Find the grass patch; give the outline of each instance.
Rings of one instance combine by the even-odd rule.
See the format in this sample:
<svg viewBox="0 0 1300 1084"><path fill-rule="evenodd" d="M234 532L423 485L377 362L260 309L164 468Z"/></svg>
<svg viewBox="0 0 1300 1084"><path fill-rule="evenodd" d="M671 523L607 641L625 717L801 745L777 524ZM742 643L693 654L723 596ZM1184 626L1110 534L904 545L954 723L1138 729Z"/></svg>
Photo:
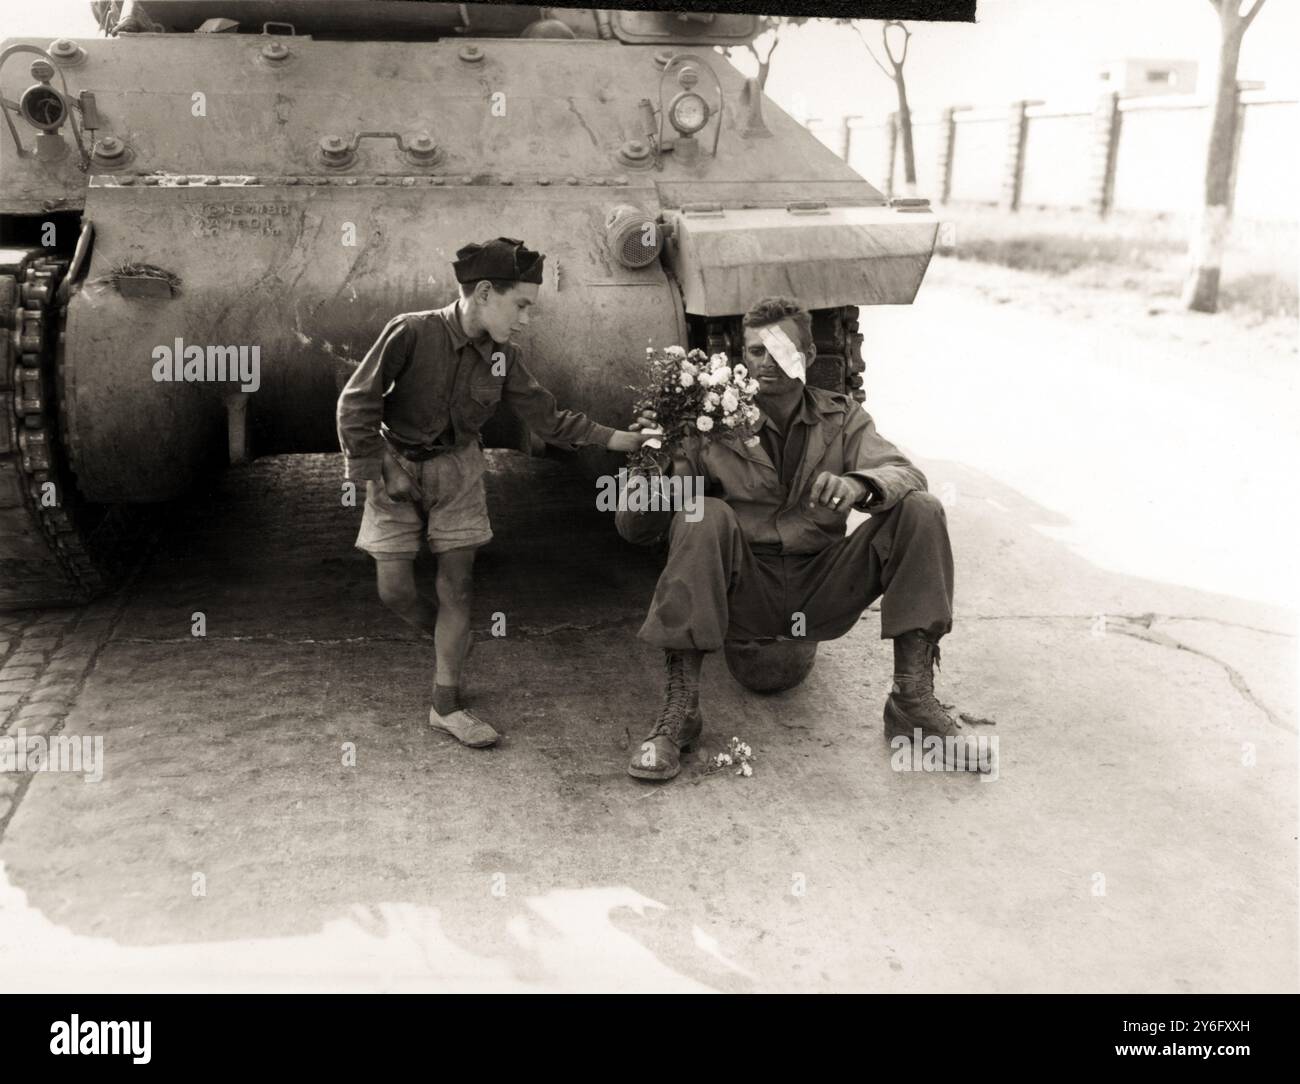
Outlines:
<svg viewBox="0 0 1300 1084"><path fill-rule="evenodd" d="M1002 266L1066 278L1083 286L1106 287L1143 291L1153 297L1179 296L1188 267L1188 240L1193 229L1190 220L1166 216L1116 215L1102 221L1084 213L1026 211L1013 215L990 209L949 207L939 210L942 219L953 224L956 244L936 250L941 256ZM1225 256L1220 297L1220 311L1235 311L1259 317L1295 317L1300 314L1300 292L1297 288L1297 225L1293 222L1264 223L1247 221L1235 223Z"/></svg>

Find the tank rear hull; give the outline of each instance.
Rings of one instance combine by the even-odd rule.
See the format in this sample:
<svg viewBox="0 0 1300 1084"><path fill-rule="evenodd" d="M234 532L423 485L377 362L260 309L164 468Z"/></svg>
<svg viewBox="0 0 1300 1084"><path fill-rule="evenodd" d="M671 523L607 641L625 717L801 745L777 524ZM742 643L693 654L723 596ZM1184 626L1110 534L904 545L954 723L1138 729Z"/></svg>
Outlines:
<svg viewBox="0 0 1300 1084"><path fill-rule="evenodd" d="M261 454L337 450L333 407L343 384L392 315L442 306L458 296L450 260L465 241L510 232L547 253L547 271L530 327L518 339L531 370L565 404L578 404L596 419L626 424L630 382L647 345L685 342L686 328L679 295L661 266L631 272L610 259L601 242L603 216L622 203L657 212L654 188L566 186L486 189L472 185L261 185L145 186L95 183L86 210L98 226L90 279L69 306L65 353L65 428L71 459L84 493L95 501L167 499L185 491L197 475L226 456L228 400L248 387L205 368L200 381L176 381L166 359L191 346L258 348L257 385L246 398L253 448ZM113 271L130 262L160 266L179 282L162 296L137 296Z"/></svg>

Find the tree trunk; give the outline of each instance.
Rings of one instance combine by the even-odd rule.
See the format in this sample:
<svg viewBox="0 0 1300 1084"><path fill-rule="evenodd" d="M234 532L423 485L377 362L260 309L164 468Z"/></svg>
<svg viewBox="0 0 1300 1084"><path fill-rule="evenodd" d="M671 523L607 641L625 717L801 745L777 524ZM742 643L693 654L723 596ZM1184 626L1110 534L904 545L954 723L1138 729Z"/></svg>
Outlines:
<svg viewBox="0 0 1300 1084"><path fill-rule="evenodd" d="M1218 71L1205 172L1204 201L1191 245L1191 269L1183 291L1183 304L1191 310L1212 313L1217 311L1222 259L1228 236L1232 179L1235 166L1235 147L1239 118L1238 61L1245 24L1238 13L1238 0L1229 0L1221 10L1221 40Z"/></svg>
<svg viewBox="0 0 1300 1084"><path fill-rule="evenodd" d="M768 59L759 61L757 77L760 89L765 89L771 65L770 54Z"/></svg>
<svg viewBox="0 0 1300 1084"><path fill-rule="evenodd" d="M894 77L897 89L898 105L898 121L902 142L905 190L907 196L915 196L917 183L913 142L912 120L906 94L906 89L902 69L896 68Z"/></svg>

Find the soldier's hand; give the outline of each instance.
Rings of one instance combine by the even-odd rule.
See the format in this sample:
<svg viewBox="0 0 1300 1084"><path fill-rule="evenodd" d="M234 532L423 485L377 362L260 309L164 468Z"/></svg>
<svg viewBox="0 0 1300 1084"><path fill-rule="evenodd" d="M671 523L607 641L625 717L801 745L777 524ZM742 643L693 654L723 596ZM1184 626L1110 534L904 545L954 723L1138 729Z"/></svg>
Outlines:
<svg viewBox="0 0 1300 1084"><path fill-rule="evenodd" d="M819 505L847 515L849 510L866 496L867 488L859 479L835 475L824 470L815 480L810 490L809 508L814 508Z"/></svg>

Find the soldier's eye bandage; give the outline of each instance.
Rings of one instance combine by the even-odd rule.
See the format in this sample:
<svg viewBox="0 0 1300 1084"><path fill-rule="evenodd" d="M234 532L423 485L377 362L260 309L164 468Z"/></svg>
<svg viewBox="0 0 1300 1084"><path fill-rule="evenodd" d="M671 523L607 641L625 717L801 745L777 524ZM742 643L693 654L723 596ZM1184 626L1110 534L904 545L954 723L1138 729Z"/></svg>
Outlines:
<svg viewBox="0 0 1300 1084"><path fill-rule="evenodd" d="M768 351L786 375L806 383L806 358L780 326L770 326L755 329Z"/></svg>

